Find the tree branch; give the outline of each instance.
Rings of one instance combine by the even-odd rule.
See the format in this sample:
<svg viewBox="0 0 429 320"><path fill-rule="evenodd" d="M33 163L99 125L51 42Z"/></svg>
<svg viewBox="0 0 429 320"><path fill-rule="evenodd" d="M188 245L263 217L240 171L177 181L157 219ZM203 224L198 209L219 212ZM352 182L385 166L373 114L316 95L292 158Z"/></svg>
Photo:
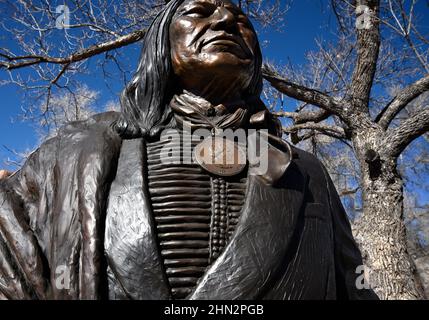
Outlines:
<svg viewBox="0 0 429 320"><path fill-rule="evenodd" d="M391 122L402 109L406 107L408 103L409 103L423 93L429 90L429 74L425 77L420 79L414 83L404 89L391 100L387 105L380 113L375 120L379 125L385 129L388 127Z"/></svg>
<svg viewBox="0 0 429 320"><path fill-rule="evenodd" d="M341 197L350 195L354 195L355 194L359 191L360 187L357 187L353 189L347 189L347 188L340 190L339 191L339 196Z"/></svg>
<svg viewBox="0 0 429 320"><path fill-rule="evenodd" d="M378 16L379 12L379 0L357 0L357 8L366 7L370 9L370 14L366 17L369 19L362 28L356 28L357 36L357 61L352 75L351 96L351 100L354 110L369 114L369 109L368 107L370 95L375 75L379 52L380 42L380 36ZM357 9L356 14L358 16L368 13L360 12Z"/></svg>
<svg viewBox="0 0 429 320"><path fill-rule="evenodd" d="M343 128L338 126L337 126L318 123L307 122L309 123L297 124L288 127L284 127L283 130L286 133L292 133L296 132L300 130L315 130L320 132L329 136L332 136L339 139L344 139L347 137Z"/></svg>
<svg viewBox="0 0 429 320"><path fill-rule="evenodd" d="M322 109L321 110L304 112L305 111L293 112L274 112L273 115L279 117L284 117L293 119L294 123L297 124L308 122L313 122L317 123L327 119L331 114L330 112Z"/></svg>
<svg viewBox="0 0 429 320"><path fill-rule="evenodd" d="M385 140L385 144L387 151L390 155L395 157L399 156L404 149L415 139L425 133L429 131L429 106L415 113L406 120L402 122L402 124L395 128L389 130L387 136Z"/></svg>
<svg viewBox="0 0 429 320"><path fill-rule="evenodd" d="M136 42L140 40L144 37L146 30L138 30L113 40L91 46L75 53L74 53L67 57L56 57L32 55L25 56L25 58L12 56L4 54L0 55L8 61L0 61L0 68L4 68L8 70L13 70L43 63L60 64L66 65L72 63L81 61L102 53L122 47Z"/></svg>
<svg viewBox="0 0 429 320"><path fill-rule="evenodd" d="M317 106L331 113L335 114L341 118L345 120L344 111L342 104L334 98L333 98L328 95L317 90L308 88L301 85L296 84L282 77L276 73L273 69L266 65L264 65L263 70L263 75L266 80L278 91L287 95L295 99L306 102L313 105Z"/></svg>

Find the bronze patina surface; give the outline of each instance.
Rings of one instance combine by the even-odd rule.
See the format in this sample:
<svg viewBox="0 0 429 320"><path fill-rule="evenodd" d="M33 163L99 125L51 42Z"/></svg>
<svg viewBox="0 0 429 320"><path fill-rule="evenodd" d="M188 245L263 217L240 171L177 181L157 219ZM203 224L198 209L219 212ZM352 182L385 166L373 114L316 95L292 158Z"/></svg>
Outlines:
<svg viewBox="0 0 429 320"><path fill-rule="evenodd" d="M135 74L121 95L121 112L100 113L85 121L70 123L33 153L20 170L11 175L0 172L0 299L319 299L377 299L372 290L359 288L357 268L362 265L361 255L353 237L348 219L334 186L324 167L313 155L293 147L283 140L280 122L267 110L260 97L262 86L262 55L254 28L247 16L229 0L171 0L160 12L147 31L140 60ZM265 131L267 163L265 172L258 170L256 161L233 156L232 163L207 164L200 153L201 149L210 149L213 140L192 140L188 147L182 138L188 130L191 135L203 129L217 137L224 130L242 130L247 138L252 130ZM231 140L229 145L212 148L214 158L223 159L227 150L239 151ZM168 147L176 161L165 161L163 150ZM179 139L169 139L165 132L176 132Z"/></svg>

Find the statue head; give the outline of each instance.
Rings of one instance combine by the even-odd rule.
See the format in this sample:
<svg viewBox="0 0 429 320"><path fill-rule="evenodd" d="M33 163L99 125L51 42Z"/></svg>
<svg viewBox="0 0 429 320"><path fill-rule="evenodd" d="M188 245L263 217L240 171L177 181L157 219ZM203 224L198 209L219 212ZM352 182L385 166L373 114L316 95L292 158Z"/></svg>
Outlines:
<svg viewBox="0 0 429 320"><path fill-rule="evenodd" d="M124 137L149 136L156 136L161 129L175 125L169 104L173 96L185 90L204 97L214 104L241 99L254 112L266 109L259 98L262 88L262 75L261 71L262 57L255 30L245 14L229 0L171 0L156 17L147 31L137 70L134 76L121 95L122 117L115 126Z"/></svg>
<svg viewBox="0 0 429 320"><path fill-rule="evenodd" d="M174 72L183 88L207 99L213 104L224 103L234 99L241 100L243 95L245 95L255 73L255 53L258 49L257 37L248 19L241 10L228 0L221 1L209 0L184 0L177 10L170 25L170 38L172 65Z"/></svg>

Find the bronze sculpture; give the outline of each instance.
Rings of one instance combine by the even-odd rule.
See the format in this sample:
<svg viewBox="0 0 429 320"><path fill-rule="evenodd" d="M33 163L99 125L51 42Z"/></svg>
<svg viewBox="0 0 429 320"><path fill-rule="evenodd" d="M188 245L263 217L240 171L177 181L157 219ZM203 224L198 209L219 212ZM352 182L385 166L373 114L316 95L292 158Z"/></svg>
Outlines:
<svg viewBox="0 0 429 320"><path fill-rule="evenodd" d="M349 223L336 191L325 169L314 157L282 141L278 121L269 114L259 97L262 88L261 55L255 31L246 16L228 0L172 0L154 20L146 36L138 70L121 97L122 112L100 114L84 122L72 123L62 129L58 136L44 143L28 160L21 170L0 182L0 298L13 299L348 299L376 299L373 291L356 288L356 267L362 264L361 257L352 236ZM206 129L215 137L221 129L267 129L269 165L264 173L257 173L250 163L238 168L235 162L226 174L224 168L205 166L197 161L165 163L162 158L162 148L168 145L182 157L185 151L183 145L165 138L162 133L170 128L182 133L187 123L191 123L191 130ZM191 150L200 145L200 141L192 141Z"/></svg>
<svg viewBox="0 0 429 320"><path fill-rule="evenodd" d="M10 174L11 173L5 170L0 170L0 180L5 178L9 176Z"/></svg>

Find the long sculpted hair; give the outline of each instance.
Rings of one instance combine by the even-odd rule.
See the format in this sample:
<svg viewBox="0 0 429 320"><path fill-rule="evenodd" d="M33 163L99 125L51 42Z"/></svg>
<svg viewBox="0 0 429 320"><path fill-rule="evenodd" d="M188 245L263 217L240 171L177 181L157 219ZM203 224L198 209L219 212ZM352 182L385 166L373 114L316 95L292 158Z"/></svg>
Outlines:
<svg viewBox="0 0 429 320"><path fill-rule="evenodd" d="M179 84L173 71L170 52L171 50L169 33L170 25L178 8L185 0L171 0L166 6L156 17L148 29L145 36L138 67L132 79L121 94L121 116L114 126L117 131L123 138L156 137L162 129L174 126L174 118L169 104L174 94L180 93L182 89ZM257 42L255 56L253 77L242 98L254 112L264 110L265 106L259 98L262 90L262 53ZM253 26L250 28L255 32Z"/></svg>

